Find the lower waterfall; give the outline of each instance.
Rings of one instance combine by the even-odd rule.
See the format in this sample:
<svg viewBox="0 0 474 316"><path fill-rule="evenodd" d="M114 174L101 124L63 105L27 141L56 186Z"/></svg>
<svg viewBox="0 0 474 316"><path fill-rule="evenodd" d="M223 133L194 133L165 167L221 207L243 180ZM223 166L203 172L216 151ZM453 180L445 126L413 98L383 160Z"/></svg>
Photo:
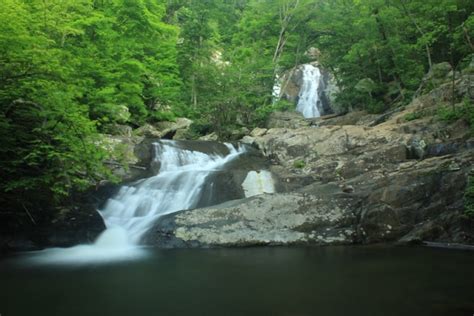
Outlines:
<svg viewBox="0 0 474 316"><path fill-rule="evenodd" d="M105 222L107 229L99 236L94 244L88 245L80 245L69 248L53 248L39 251L37 256L32 258L34 262L51 264L111 261L112 260L125 260L142 256L146 253L141 248L136 246L143 235L160 216L182 210L190 209L196 207L201 200L206 179L210 175L223 169L226 164L245 152L245 147L235 147L230 144L224 144L228 152L205 153L200 151L181 148L177 142L169 140L162 140L153 144L154 156L152 164L160 165L159 172L152 177L140 180L130 185L121 187L118 193L107 201L104 208L99 211Z"/></svg>
<svg viewBox="0 0 474 316"><path fill-rule="evenodd" d="M104 209L100 212L108 228L120 228L125 231L130 243L138 243L141 237L158 217L173 212L194 208L199 201L204 183L209 174L220 169L228 162L232 160L244 152L243 147L238 149L230 144L225 144L229 151L227 155L210 154L179 148L174 141L162 141L153 144L155 153L154 162L161 164L158 175L144 179L132 186L123 186L115 197L109 199Z"/></svg>

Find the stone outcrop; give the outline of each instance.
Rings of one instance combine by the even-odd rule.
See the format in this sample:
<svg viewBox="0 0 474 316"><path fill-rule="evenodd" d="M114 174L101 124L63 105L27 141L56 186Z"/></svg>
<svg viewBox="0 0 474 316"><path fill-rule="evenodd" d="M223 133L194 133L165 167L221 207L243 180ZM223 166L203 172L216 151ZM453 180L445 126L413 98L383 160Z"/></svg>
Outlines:
<svg viewBox="0 0 474 316"><path fill-rule="evenodd" d="M159 122L154 125L149 124L145 124L138 128L133 131L133 135L147 137L151 138L174 139L180 140L182 139L186 139L186 133L192 123L192 121L186 118L178 118L173 122L169 121L165 121Z"/></svg>
<svg viewBox="0 0 474 316"><path fill-rule="evenodd" d="M415 243L427 241L474 244L474 220L464 214L463 197L469 175L474 173L474 141L468 125L463 120L449 124L435 118L439 102L450 100L450 86L442 86L414 100L410 105L383 116L370 115L360 112L308 120L292 114L273 114L277 119L270 120L268 128L256 128L241 140L259 149L272 163L270 170L278 179L278 193L263 195L206 208L179 212L162 217L146 237L145 242L166 247L198 247L312 244L345 244L390 242ZM455 94L465 95L464 79L460 77ZM420 112L424 113L418 119L407 119Z"/></svg>
<svg viewBox="0 0 474 316"><path fill-rule="evenodd" d="M48 208L43 209L48 216L44 218L30 217L29 224L11 222L10 225L3 225L0 234L0 256L2 252L19 251L25 251L42 249L48 247L66 247L93 242L105 228L104 221L96 210L95 204L88 201L75 202L73 207L64 207L52 211Z"/></svg>
<svg viewBox="0 0 474 316"><path fill-rule="evenodd" d="M167 247L186 246L238 246L271 245L316 244L352 243L355 235L352 229L352 223L355 219L351 212L357 199L343 199L336 197L339 193L324 195L309 195L302 193L287 193L274 195L261 195L243 200L227 202L216 207L199 209L166 215L160 219L159 224L146 235L145 242L151 244L156 244Z"/></svg>

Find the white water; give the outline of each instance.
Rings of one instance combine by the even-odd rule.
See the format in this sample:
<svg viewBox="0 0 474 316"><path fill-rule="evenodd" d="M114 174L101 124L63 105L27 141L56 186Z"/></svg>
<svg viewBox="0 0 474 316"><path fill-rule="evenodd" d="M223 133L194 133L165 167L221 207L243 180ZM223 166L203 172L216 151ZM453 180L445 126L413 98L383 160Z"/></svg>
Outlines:
<svg viewBox="0 0 474 316"><path fill-rule="evenodd" d="M107 228L92 245L81 245L69 248L55 248L41 251L32 259L36 262L51 264L56 263L63 264L84 263L135 259L144 255L144 250L136 246L143 235L160 216L178 211L195 207L201 196L203 186L207 177L211 172L222 169L224 165L244 152L245 148L236 148L229 144L225 144L229 150L228 155L210 155L197 151L186 150L178 147L174 141L162 141L154 144L155 155L154 160L161 163L159 174L143 180L131 186L123 186L115 196L107 201L104 209L100 211Z"/></svg>
<svg viewBox="0 0 474 316"><path fill-rule="evenodd" d="M272 95L273 101L274 103L278 101L280 99L281 95L281 79L279 75L277 74L276 74L272 91Z"/></svg>
<svg viewBox="0 0 474 316"><path fill-rule="evenodd" d="M245 195L245 197L249 197L261 194L268 193L274 193L275 191L274 180L273 180L271 172L266 170L262 170L258 171L249 171L242 185Z"/></svg>
<svg viewBox="0 0 474 316"><path fill-rule="evenodd" d="M101 214L108 228L119 227L126 230L129 242L137 243L143 235L159 216L195 207L201 196L202 188L208 175L213 171L219 170L228 162L232 160L242 153L244 149L236 149L231 144L226 144L229 150L229 154L225 156L209 155L201 152L181 149L172 141L163 141L154 144L155 154L155 161L161 162L159 173L152 177L145 179L135 186L123 186L115 197L109 199Z"/></svg>
<svg viewBox="0 0 474 316"><path fill-rule="evenodd" d="M312 118L320 116L320 112L318 107L319 99L318 91L320 83L321 75L320 69L310 64L304 64L302 71L303 73L302 78L303 82L300 89L299 93L299 97L296 109L298 112L302 113L305 118Z"/></svg>

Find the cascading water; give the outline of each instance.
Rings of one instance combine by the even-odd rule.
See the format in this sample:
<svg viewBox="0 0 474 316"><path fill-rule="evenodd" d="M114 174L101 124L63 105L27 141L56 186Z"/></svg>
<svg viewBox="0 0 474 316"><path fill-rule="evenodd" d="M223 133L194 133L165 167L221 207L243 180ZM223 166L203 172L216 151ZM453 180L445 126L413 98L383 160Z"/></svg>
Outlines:
<svg viewBox="0 0 474 316"><path fill-rule="evenodd" d="M303 83L302 83L298 97L298 101L296 109L298 112L302 113L305 118L312 118L320 116L320 112L318 107L319 99L319 91L318 91L320 83L321 75L320 69L310 64L304 64L302 70L302 77Z"/></svg>
<svg viewBox="0 0 474 316"><path fill-rule="evenodd" d="M158 174L149 178L141 180L129 186L123 186L115 196L108 200L103 210L100 211L107 228L93 245L81 245L69 248L54 248L41 251L33 260L40 263L73 263L121 260L139 257L144 254L144 250L136 246L142 236L160 216L181 210L194 208L200 200L206 179L211 173L220 171L229 162L245 152L245 147L236 148L230 144L225 144L228 150L228 154L210 154L181 148L175 141L164 140L153 144L155 153L154 164L161 164Z"/></svg>
<svg viewBox="0 0 474 316"><path fill-rule="evenodd" d="M202 189L206 179L211 172L221 169L225 164L244 152L243 148L236 149L231 144L225 144L229 150L229 154L224 156L215 154L210 155L197 151L193 151L179 148L174 141L162 141L154 144L155 156L154 160L161 164L159 173L152 177L145 179L133 186L123 186L115 197L109 199L101 214L108 228L114 228L119 227L127 232L130 242L137 243L141 237L159 216L181 210L194 208L198 203L202 193Z"/></svg>

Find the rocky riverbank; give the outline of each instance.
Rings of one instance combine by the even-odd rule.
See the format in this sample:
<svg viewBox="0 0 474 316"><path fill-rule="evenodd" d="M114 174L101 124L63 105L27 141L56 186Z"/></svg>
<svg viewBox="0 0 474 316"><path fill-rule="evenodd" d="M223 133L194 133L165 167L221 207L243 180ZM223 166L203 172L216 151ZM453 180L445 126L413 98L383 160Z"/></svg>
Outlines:
<svg viewBox="0 0 474 316"><path fill-rule="evenodd" d="M163 247L202 247L268 245L309 245L436 242L447 243L474 244L474 220L465 213L464 196L469 176L473 176L474 140L471 127L463 119L449 123L439 119L440 108L450 103L453 87L447 82L413 100L408 106L398 108L382 115L368 114L364 111L350 112L344 115L329 115L314 119L305 119L296 112L276 112L271 115L265 128L257 128L251 131L239 130L236 134L246 134L240 141L255 148L255 153L248 158L245 166L235 166L231 177L219 177L219 186L228 193L216 199L220 201L239 198L243 195L242 183L248 171L257 163L259 169L269 169L274 177L277 193L230 201L216 206L183 211L163 216L144 237L143 243ZM103 183L71 201L71 205L54 211L36 212L32 216L24 205L21 212L11 213L17 217L1 230L0 250L27 250L92 242L105 228L102 218L95 210L116 190L117 185ZM113 135L107 135L99 145L122 154L108 163L115 174L126 184L156 173L160 164L152 161L152 143L163 138L184 139L191 122L181 118L176 123L160 126L144 126L133 131L129 128L116 128ZM469 74L460 77L456 82L455 97L459 100L469 98L472 89ZM197 141L191 145L197 150L207 150L221 146ZM460 110L467 105L464 101L454 106ZM36 214L56 214L39 219ZM201 139L215 139L215 135L207 135ZM129 168L124 167L119 161L125 161ZM48 208L38 204L38 210Z"/></svg>
<svg viewBox="0 0 474 316"><path fill-rule="evenodd" d="M314 244L359 244L387 242L416 243L424 241L474 244L474 220L465 214L463 198L469 175L473 175L474 142L469 126L462 120L450 123L439 120L436 114L441 104L449 102L451 85L445 84L416 99L407 106L382 116L369 115L364 112L353 112L343 116L324 117L306 120L294 113L274 113L268 124L269 128L257 128L241 140L257 148L273 163L271 170L280 184L280 193L229 202L213 207L179 212L162 217L143 240L148 244L170 247L190 247ZM466 95L468 82L460 79L455 89L456 96Z"/></svg>

